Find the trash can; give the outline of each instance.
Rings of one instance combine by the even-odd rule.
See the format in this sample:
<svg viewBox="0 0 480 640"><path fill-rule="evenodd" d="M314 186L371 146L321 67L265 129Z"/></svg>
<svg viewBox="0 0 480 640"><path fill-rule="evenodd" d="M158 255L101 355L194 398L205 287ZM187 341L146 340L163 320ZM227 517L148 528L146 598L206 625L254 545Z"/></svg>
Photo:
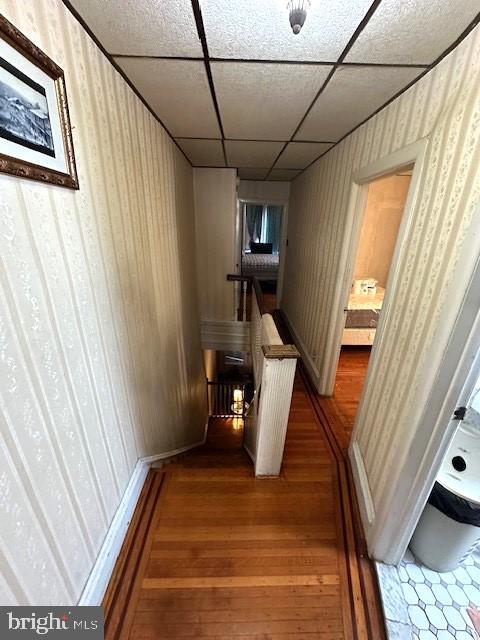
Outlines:
<svg viewBox="0 0 480 640"><path fill-rule="evenodd" d="M469 406L463 413L460 423L440 470L437 480L424 511L420 519L411 542L410 547L419 560L429 567L440 572L451 571L458 567L480 542L480 413Z"/></svg>
<svg viewBox="0 0 480 640"><path fill-rule="evenodd" d="M480 541L480 505L457 495L438 482L436 482L424 511L419 521L411 541L410 547L415 556L428 567L438 572L446 572L454 570L468 557Z"/></svg>

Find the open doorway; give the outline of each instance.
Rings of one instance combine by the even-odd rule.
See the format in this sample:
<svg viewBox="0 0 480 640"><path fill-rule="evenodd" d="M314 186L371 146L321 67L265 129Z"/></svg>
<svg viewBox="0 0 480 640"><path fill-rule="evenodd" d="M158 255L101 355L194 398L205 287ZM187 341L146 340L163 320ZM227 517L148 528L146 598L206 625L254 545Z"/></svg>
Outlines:
<svg viewBox="0 0 480 640"><path fill-rule="evenodd" d="M353 276L344 316L345 322L342 335L340 355L335 380L334 391L329 403L336 414L337 440L345 452L348 448L365 381L372 348L376 335L388 283L388 279L412 177L413 164L399 170L371 181L367 185L366 203L360 227L354 260Z"/></svg>
<svg viewBox="0 0 480 640"><path fill-rule="evenodd" d="M282 244L282 229L284 222L284 206L277 204L250 202L241 202L241 213L242 226L241 235L241 275L256 277L260 282L264 296L264 300L268 308L272 310L276 308L277 285L279 280L281 250Z"/></svg>

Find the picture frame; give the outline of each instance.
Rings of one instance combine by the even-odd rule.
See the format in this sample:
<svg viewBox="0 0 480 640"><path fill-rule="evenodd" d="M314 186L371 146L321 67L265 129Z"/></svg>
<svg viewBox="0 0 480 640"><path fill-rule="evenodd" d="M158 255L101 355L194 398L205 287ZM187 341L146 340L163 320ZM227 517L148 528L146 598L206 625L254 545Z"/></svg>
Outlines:
<svg viewBox="0 0 480 640"><path fill-rule="evenodd" d="M0 13L0 172L73 189L79 189L64 75L64 71Z"/></svg>

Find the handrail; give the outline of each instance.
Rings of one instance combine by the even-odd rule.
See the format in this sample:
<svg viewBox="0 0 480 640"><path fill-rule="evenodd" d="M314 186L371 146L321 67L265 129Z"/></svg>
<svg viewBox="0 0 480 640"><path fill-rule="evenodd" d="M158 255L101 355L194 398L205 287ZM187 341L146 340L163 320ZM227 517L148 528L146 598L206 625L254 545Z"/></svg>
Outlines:
<svg viewBox="0 0 480 640"><path fill-rule="evenodd" d="M262 316L268 313L265 303L263 293L260 284L259 280L255 277L253 279L253 288L257 299L257 303L259 308L260 313Z"/></svg>
<svg viewBox="0 0 480 640"><path fill-rule="evenodd" d="M245 276L234 274L227 274L226 278L228 282L229 281L248 282L253 282L254 278L253 276Z"/></svg>
<svg viewBox="0 0 480 640"><path fill-rule="evenodd" d="M229 274L227 280L242 283L241 290L240 306L243 310L243 317L245 321L247 305L251 310L249 327L250 333L250 347L253 365L255 393L248 416L244 414L244 447L252 459L255 469L255 476L279 475L281 466L285 442L297 360L300 356L295 344L285 344L272 314L268 312L258 278ZM252 295L246 295L249 290Z"/></svg>
<svg viewBox="0 0 480 640"><path fill-rule="evenodd" d="M245 295L247 291L245 285L252 285L254 291L257 299L257 302L261 315L265 315L268 311L264 301L263 293L258 279L254 276L246 276L238 274L227 274L226 279L232 282L240 282L244 284L243 294Z"/></svg>

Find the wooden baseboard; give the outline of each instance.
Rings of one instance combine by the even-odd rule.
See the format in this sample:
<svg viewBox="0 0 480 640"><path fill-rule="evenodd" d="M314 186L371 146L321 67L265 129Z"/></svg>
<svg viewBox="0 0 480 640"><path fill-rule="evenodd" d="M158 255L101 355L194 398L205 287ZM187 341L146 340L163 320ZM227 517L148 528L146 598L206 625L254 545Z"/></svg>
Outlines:
<svg viewBox="0 0 480 640"><path fill-rule="evenodd" d="M158 515L158 498L166 475L160 470L151 469L148 474L118 558L102 603L105 617L105 640L122 640L128 637L129 630L132 623L134 606L141 586L140 582L149 555L155 529L154 521Z"/></svg>
<svg viewBox="0 0 480 640"><path fill-rule="evenodd" d="M164 453L142 458L138 460L126 489L119 506L111 523L81 596L77 604L79 606L96 606L101 603L110 580L118 557L128 531L151 464L160 461L167 461L204 444L206 438L208 421L205 426L204 436L201 441Z"/></svg>

